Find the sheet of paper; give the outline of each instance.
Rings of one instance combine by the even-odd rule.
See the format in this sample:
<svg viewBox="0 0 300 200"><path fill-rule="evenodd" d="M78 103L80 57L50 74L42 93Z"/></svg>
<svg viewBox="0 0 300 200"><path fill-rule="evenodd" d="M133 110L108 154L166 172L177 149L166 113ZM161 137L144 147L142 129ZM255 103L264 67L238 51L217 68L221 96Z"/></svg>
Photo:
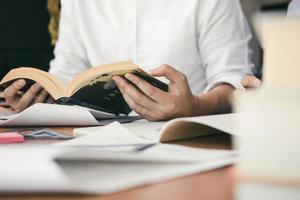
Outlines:
<svg viewBox="0 0 300 200"><path fill-rule="evenodd" d="M58 143L54 144L56 145L65 146L83 146L90 147L97 146L95 147L104 146L102 147L107 146L107 147L112 146L116 146L140 144L145 144L150 142L133 134L125 128L119 123L118 122L114 122L104 127L99 127L95 128L92 132L87 135L76 138L71 140Z"/></svg>
<svg viewBox="0 0 300 200"><path fill-rule="evenodd" d="M6 120L14 116L16 113L5 109L0 109L0 120Z"/></svg>
<svg viewBox="0 0 300 200"><path fill-rule="evenodd" d="M69 125L71 126L98 125L98 122L88 110L81 107L75 106L69 106L52 104L38 103L40 104L35 104L22 112L9 117L5 120L0 121L0 126L60 126Z"/></svg>
<svg viewBox="0 0 300 200"><path fill-rule="evenodd" d="M145 139L149 141L150 142L158 142L159 140L159 134L162 128L167 122L151 122L144 120L139 120L139 121L127 124L123 124L124 127L137 136Z"/></svg>
<svg viewBox="0 0 300 200"><path fill-rule="evenodd" d="M227 150L212 150L193 148L176 145L168 144L155 144L146 146L147 148L136 148L136 150L128 151L120 151L120 152L108 150L105 148L100 148L96 149L90 148L71 149L71 150L60 155L57 158L61 160L82 161L99 161L103 162L107 161L116 162L127 162L162 163L180 163L205 162L210 160L214 160L221 159L227 157L234 157L238 154L236 152Z"/></svg>
<svg viewBox="0 0 300 200"><path fill-rule="evenodd" d="M139 116L128 116L126 117L117 118L111 119L102 119L98 121L98 125L100 126L104 126L116 121L122 124L124 123L128 123L133 122L142 118Z"/></svg>
<svg viewBox="0 0 300 200"><path fill-rule="evenodd" d="M145 120L141 120L135 121L131 123L123 124L122 125L133 134L150 142L156 143L162 140L165 142L175 140L181 139L192 138L206 135L210 134L214 134L217 132L222 131L232 135L237 135L236 124L235 124L239 116L240 115L236 113L229 114L206 116L184 118L180 118L176 119L166 122L149 122ZM98 131L103 127L89 127L87 128L79 128L74 130L74 135L79 136L90 134ZM186 125L184 128L178 129L177 124ZM210 127L208 131L205 127Z"/></svg>
<svg viewBox="0 0 300 200"><path fill-rule="evenodd" d="M53 161L53 157L57 154L57 150L51 149L39 148L13 147L0 147L0 193L9 192L24 192L28 193L33 192L58 192L70 190L71 186L71 183L57 164Z"/></svg>
<svg viewBox="0 0 300 200"><path fill-rule="evenodd" d="M69 148L61 147L46 148L44 147L0 148L0 193L16 193L20 192L31 193L39 193L43 192L52 193L63 193L61 192L71 193L107 194L147 184L171 179L206 171L233 164L236 159L234 152L228 151L205 150L160 144L141 152L133 152L130 158L124 152L122 157L119 152L116 154L112 152L106 154L105 151L95 150L87 153L84 148L74 148L72 153ZM83 156L81 161L77 159L62 159L68 151L72 155L79 155ZM87 159L88 155L100 156L107 155L107 159ZM173 161L169 160L157 160L158 157L164 158L168 157L172 157ZM138 159L133 158L139 153ZM60 158L58 161L54 162L55 158ZM86 155L80 154L85 151ZM189 160L184 160L186 156Z"/></svg>
<svg viewBox="0 0 300 200"><path fill-rule="evenodd" d="M140 186L156 183L162 181L166 181L181 177L188 176L198 173L205 172L230 165L234 163L233 158L223 158L225 159L216 160L200 163L146 163L138 162L117 164L112 162L75 162L61 162L59 163L65 173L76 185L79 191L91 194L109 194L114 192L118 192Z"/></svg>
<svg viewBox="0 0 300 200"><path fill-rule="evenodd" d="M140 152L139 158L134 160L134 155L126 161L127 154L123 154L124 156L117 155L114 160L114 155L110 155L107 160L103 159L104 153L99 152L89 153L85 155L81 154L83 159L82 162L78 162L79 160L66 159L65 161L61 160L58 163L66 174L77 186L83 192L101 194L107 194L112 192L116 192L142 185L154 183L160 181L164 181L192 174L211 170L233 164L236 160L235 153L230 151L201 150L175 146L167 146L160 144L153 148L149 148L147 153L146 152ZM158 161L157 158L162 155L174 158L173 162L165 160ZM88 160L86 156L90 156L92 155L102 157L100 160ZM193 157L194 161L193 162L181 160L181 159L186 156L190 158ZM79 155L82 151L78 149ZM76 155L78 153L72 153L72 155ZM148 159L151 154L152 159Z"/></svg>
<svg viewBox="0 0 300 200"><path fill-rule="evenodd" d="M131 134L133 134L138 137L146 140L149 142L158 142L159 140L159 133L161 129L166 122L149 122L145 120L140 120L129 123L123 124L121 125L128 130ZM74 135L77 136L81 136L99 132L103 127L99 126L95 126L97 127L80 128L74 129Z"/></svg>
<svg viewBox="0 0 300 200"><path fill-rule="evenodd" d="M113 121L120 121L121 123L132 122L140 118L137 116L125 117L127 116L118 116L111 114L95 110L88 109L80 106L73 106L41 103L39 103L31 106L25 110L20 113L16 114L9 115L6 113L0 114L0 126L90 126L103 125Z"/></svg>
<svg viewBox="0 0 300 200"><path fill-rule="evenodd" d="M196 125L198 124L203 126L204 125L212 128L218 130L222 131L229 134L236 135L237 133L236 126L236 122L238 118L239 120L239 114L237 113L232 113L228 114L224 114L214 115L204 116L194 117L180 118L169 121L161 130L161 134L167 130L165 129L168 129L170 125L174 124L177 122L192 122ZM196 133L196 137L198 135L199 137L199 133ZM170 129L174 132L177 130L175 130Z"/></svg>

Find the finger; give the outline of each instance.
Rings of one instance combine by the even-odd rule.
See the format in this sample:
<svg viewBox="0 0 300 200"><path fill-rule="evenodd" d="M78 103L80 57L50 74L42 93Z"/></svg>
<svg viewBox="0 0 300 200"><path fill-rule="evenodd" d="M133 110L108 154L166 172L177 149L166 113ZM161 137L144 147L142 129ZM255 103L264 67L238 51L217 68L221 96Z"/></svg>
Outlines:
<svg viewBox="0 0 300 200"><path fill-rule="evenodd" d="M124 93L123 95L124 99L132 110L133 110L141 116L144 117L144 118L149 116L150 114L151 116L151 112L150 112L145 108L140 105L132 100L128 95Z"/></svg>
<svg viewBox="0 0 300 200"><path fill-rule="evenodd" d="M4 90L4 93L3 93L7 103L11 105L12 107L13 105L11 104L14 104L18 98L16 98L20 96L18 94L19 90L20 90L26 85L26 81L22 79L21 79L17 81L16 81Z"/></svg>
<svg viewBox="0 0 300 200"><path fill-rule="evenodd" d="M148 97L131 84L126 81L125 79L118 76L116 76L112 78L116 83L118 87L122 93L128 95L133 101L146 108L150 108L154 109L156 106L156 102L155 102Z"/></svg>
<svg viewBox="0 0 300 200"><path fill-rule="evenodd" d="M46 101L46 103L52 104L56 102L55 101L52 96L49 95Z"/></svg>
<svg viewBox="0 0 300 200"><path fill-rule="evenodd" d="M162 119L164 118L160 116L156 116L152 110L147 110L149 109L145 108L132 100L127 94L123 94L123 96L125 100L132 110L133 110L145 119L147 119L149 121L157 121Z"/></svg>
<svg viewBox="0 0 300 200"><path fill-rule="evenodd" d="M19 112L23 110L28 107L31 103L32 101L33 103L34 99L36 96L40 91L42 89L40 85L36 83L35 84L31 86L31 87L20 99L17 104L15 109Z"/></svg>
<svg viewBox="0 0 300 200"><path fill-rule="evenodd" d="M142 79L135 75L131 74L126 74L125 77L139 88L144 94L152 99L157 102L159 102L167 98L165 92L153 86L146 81Z"/></svg>
<svg viewBox="0 0 300 200"><path fill-rule="evenodd" d="M176 83L180 83L184 81L186 81L186 76L182 73L180 72L168 65L163 65L159 67L150 71L149 73L154 76L159 77L163 76L165 77L172 82Z"/></svg>
<svg viewBox="0 0 300 200"><path fill-rule="evenodd" d="M21 96L25 93L22 91L17 91L17 92L16 96L20 97Z"/></svg>
<svg viewBox="0 0 300 200"><path fill-rule="evenodd" d="M248 75L244 77L242 81L242 85L246 88L256 88L260 87L261 83L261 81L257 78L256 77L251 75Z"/></svg>
<svg viewBox="0 0 300 200"><path fill-rule="evenodd" d="M46 100L48 96L48 92L46 90L42 90L34 100L33 104L38 103L44 103Z"/></svg>

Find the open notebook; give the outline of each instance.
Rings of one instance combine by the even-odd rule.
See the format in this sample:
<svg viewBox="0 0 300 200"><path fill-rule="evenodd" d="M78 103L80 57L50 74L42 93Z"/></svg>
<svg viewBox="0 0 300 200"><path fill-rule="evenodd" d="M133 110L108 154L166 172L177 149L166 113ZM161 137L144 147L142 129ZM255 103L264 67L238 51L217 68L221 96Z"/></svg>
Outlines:
<svg viewBox="0 0 300 200"><path fill-rule="evenodd" d="M232 134L236 134L235 127L235 122L239 114L224 114L222 115L215 115L198 117L182 118L172 120L168 122L149 122L142 120L126 124L121 124L117 122L112 123L106 126L100 126L85 128L80 128L74 129L74 134L76 138L71 140L59 143L58 145L69 146L108 146L129 145L151 143L167 142L184 139L213 134L225 133Z"/></svg>

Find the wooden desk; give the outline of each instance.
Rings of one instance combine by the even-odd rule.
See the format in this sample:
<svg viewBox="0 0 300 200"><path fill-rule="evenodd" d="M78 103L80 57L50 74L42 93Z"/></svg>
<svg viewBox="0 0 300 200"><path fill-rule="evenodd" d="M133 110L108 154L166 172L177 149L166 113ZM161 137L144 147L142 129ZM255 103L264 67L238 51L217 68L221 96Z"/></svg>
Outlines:
<svg viewBox="0 0 300 200"><path fill-rule="evenodd" d="M91 196L69 195L18 195L20 196L12 195L4 197L0 195L0 199L7 200L38 200L42 199L47 200L56 200L61 199L66 200L70 199L87 200L118 200L122 199L139 200L165 200L170 199L175 200L180 199L193 200L193 199L197 200L201 199L206 200L232 200L233 198L234 167L232 166L205 173L201 173L191 176L157 183L109 195L101 196ZM193 139L173 143L195 147L210 148L231 149L231 143L230 136L226 135L214 135ZM72 131L72 128L55 128L58 130L69 133ZM34 140L27 140L24 144L35 144L38 142ZM39 145L41 142L48 143L52 143L53 141L44 140L38 141Z"/></svg>

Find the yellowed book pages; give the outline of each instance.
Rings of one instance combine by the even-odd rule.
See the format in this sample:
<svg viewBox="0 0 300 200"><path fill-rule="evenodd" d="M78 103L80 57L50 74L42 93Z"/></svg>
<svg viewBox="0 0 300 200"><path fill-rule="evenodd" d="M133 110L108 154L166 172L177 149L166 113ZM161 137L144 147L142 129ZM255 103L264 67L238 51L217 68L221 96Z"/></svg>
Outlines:
<svg viewBox="0 0 300 200"><path fill-rule="evenodd" d="M33 80L39 83L47 92L51 94L54 99L58 99L62 97L67 97L71 96L84 86L94 84L98 81L108 81L114 75L121 75L135 70L139 70L139 67L133 63L129 61L125 61L121 62L117 62L99 66L100 67L95 67L85 71L76 76L67 86L60 80L56 76L52 75L47 72L35 68L29 67L22 67L11 70L1 81L0 84L3 84L12 80L22 78ZM102 77L98 76L106 73L111 75L110 76Z"/></svg>

